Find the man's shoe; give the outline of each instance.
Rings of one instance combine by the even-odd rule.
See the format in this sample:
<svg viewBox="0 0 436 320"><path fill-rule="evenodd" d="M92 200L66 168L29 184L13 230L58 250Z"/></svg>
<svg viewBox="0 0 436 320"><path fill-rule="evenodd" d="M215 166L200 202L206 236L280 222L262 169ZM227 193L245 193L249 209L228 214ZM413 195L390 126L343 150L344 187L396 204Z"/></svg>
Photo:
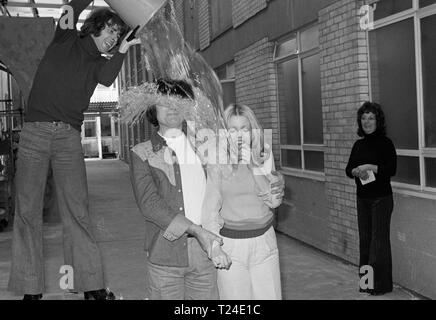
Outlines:
<svg viewBox="0 0 436 320"><path fill-rule="evenodd" d="M29 294L25 294L23 298L23 300L41 300L42 298L42 294L35 294L37 295Z"/></svg>
<svg viewBox="0 0 436 320"><path fill-rule="evenodd" d="M115 300L116 297L115 296L113 292L112 292L108 289L99 289L101 290L96 290L84 292L84 299L87 300Z"/></svg>

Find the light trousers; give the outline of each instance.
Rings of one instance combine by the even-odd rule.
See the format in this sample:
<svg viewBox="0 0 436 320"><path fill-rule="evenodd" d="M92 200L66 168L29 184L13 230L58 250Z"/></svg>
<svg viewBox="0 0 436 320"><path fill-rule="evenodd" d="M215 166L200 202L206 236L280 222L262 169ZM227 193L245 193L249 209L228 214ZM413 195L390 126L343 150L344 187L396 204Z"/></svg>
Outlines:
<svg viewBox="0 0 436 320"><path fill-rule="evenodd" d="M276 236L272 226L269 230L259 237L244 239L235 239L223 237L224 244L222 248L231 258L232 264L229 270L218 270L218 286L220 299L225 300L282 300L279 259Z"/></svg>

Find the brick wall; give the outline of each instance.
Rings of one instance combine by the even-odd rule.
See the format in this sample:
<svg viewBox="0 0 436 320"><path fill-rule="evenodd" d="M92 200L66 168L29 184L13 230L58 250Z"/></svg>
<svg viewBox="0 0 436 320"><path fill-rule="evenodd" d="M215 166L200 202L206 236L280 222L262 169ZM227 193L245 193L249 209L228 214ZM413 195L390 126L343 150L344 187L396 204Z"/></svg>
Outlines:
<svg viewBox="0 0 436 320"><path fill-rule="evenodd" d="M267 7L267 0L233 0L232 3L233 8L232 11L232 15L233 25L235 28L240 25L253 16L259 12Z"/></svg>
<svg viewBox="0 0 436 320"><path fill-rule="evenodd" d="M329 209L329 227L330 231L329 252L353 263L358 263L358 238L354 181L345 176L345 169L353 143L358 137L356 133L356 112L362 102L369 99L367 50L365 32L360 30L358 11L363 2L359 0L339 0L319 12L320 31L322 104L323 112L324 142L326 147L325 154L326 193Z"/></svg>
<svg viewBox="0 0 436 320"><path fill-rule="evenodd" d="M210 13L209 0L198 0L199 30L199 34L200 50L203 50L209 46L210 42Z"/></svg>
<svg viewBox="0 0 436 320"><path fill-rule="evenodd" d="M276 78L275 65L273 62L273 54L274 44L270 42L265 38L260 40L236 54L235 59L235 72L236 76L235 83L237 102L251 107L255 112L262 125L266 129L273 129L273 150L277 167L279 155L278 118L277 116L278 108L276 88Z"/></svg>

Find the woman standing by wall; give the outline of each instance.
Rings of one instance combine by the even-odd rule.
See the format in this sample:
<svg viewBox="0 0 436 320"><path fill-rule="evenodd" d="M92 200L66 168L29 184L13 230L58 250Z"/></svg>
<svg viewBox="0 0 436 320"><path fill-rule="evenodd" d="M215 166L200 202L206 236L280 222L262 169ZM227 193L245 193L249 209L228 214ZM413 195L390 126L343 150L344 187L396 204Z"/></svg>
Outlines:
<svg viewBox="0 0 436 320"><path fill-rule="evenodd" d="M353 146L346 169L346 173L349 178L354 178L357 186L357 208L360 257L359 267L370 265L374 271L374 289L360 289L361 292L366 292L376 296L393 291L392 274L392 263L390 239L390 224L393 207L393 200L390 179L396 172L396 151L392 142L386 135L385 117L380 105L372 102L365 102L359 109L357 113L358 134L362 139L357 140Z"/></svg>

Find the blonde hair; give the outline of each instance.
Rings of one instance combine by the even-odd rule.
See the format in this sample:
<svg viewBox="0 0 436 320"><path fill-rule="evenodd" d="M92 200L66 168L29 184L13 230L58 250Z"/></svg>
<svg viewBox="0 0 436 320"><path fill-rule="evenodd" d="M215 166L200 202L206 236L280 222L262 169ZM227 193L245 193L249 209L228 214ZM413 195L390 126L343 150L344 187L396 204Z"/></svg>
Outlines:
<svg viewBox="0 0 436 320"><path fill-rule="evenodd" d="M249 122L251 127L251 148L255 159L261 156L261 152L263 152L264 138L263 129L256 116L252 109L245 105L241 104L231 104L225 109L223 114L225 123L227 129L229 129L228 125L231 117L236 116L242 116L246 118Z"/></svg>

